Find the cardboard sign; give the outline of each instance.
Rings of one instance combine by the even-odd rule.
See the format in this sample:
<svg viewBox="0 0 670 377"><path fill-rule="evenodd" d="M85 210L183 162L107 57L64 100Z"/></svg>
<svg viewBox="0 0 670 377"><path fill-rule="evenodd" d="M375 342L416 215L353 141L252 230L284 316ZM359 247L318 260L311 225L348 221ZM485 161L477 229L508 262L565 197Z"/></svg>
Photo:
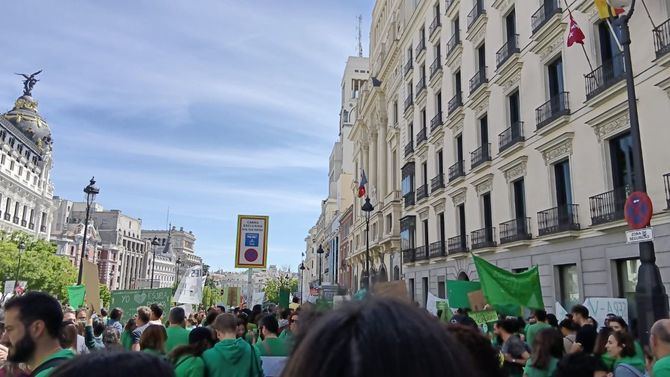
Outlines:
<svg viewBox="0 0 670 377"><path fill-rule="evenodd" d="M385 297L394 298L402 300L410 301L405 283L402 281L393 281L389 282L378 283L373 286L373 290L374 294L381 297Z"/></svg>
<svg viewBox="0 0 670 377"><path fill-rule="evenodd" d="M120 307L124 311L123 318L127 320L135 315L138 307L143 306L149 306L154 303L156 303L163 306L164 311L167 311L171 306L172 290L171 288L159 288L155 289L125 290L111 291L111 303L110 308Z"/></svg>
<svg viewBox="0 0 670 377"><path fill-rule="evenodd" d="M484 293L480 290L474 291L467 294L470 307L473 311L482 311L486 309L487 303L486 299L483 294Z"/></svg>
<svg viewBox="0 0 670 377"><path fill-rule="evenodd" d="M485 311L479 311L468 313L469 317L473 319L477 325L481 326L492 322L496 322L498 319L498 313L494 310L489 310Z"/></svg>
<svg viewBox="0 0 670 377"><path fill-rule="evenodd" d="M100 297L100 281L98 275L98 266L88 260L84 260L82 282L85 287L85 299L86 307L94 312L99 313L100 309L102 305Z"/></svg>

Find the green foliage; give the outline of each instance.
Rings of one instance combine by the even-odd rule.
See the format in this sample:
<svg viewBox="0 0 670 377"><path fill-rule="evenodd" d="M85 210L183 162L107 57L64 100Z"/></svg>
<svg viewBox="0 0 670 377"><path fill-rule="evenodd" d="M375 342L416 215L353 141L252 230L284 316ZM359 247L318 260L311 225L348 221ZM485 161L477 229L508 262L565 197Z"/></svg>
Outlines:
<svg viewBox="0 0 670 377"><path fill-rule="evenodd" d="M212 288L211 286L206 285L203 289L203 293L202 304L207 308L215 304L223 301L223 298L220 292L220 289L216 288Z"/></svg>
<svg viewBox="0 0 670 377"><path fill-rule="evenodd" d="M111 293L108 287L104 284L100 284L99 294L102 302L102 306L109 309L109 305L111 301Z"/></svg>
<svg viewBox="0 0 670 377"><path fill-rule="evenodd" d="M288 278L280 276L281 277L274 278L267 281L264 288L265 296L265 300L275 303L279 303L279 289L286 289L290 292L297 292L299 283L297 278L293 277Z"/></svg>
<svg viewBox="0 0 670 377"><path fill-rule="evenodd" d="M0 234L0 281L12 281L16 279L19 256L18 245L22 240L27 248L21 255L21 263L18 281L27 281L28 290L38 290L50 293L62 300L67 298L67 286L75 284L77 275L77 271L67 258L56 255L56 246L43 240L37 240L24 233L16 232L9 235L5 233Z"/></svg>

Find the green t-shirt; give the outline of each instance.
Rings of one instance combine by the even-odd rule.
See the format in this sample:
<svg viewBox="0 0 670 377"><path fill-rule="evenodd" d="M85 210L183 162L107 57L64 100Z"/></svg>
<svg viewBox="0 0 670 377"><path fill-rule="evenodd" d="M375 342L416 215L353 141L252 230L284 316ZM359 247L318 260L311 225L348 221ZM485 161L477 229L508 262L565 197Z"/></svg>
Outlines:
<svg viewBox="0 0 670 377"><path fill-rule="evenodd" d="M201 377L205 376L205 365L203 360L201 357L190 355L185 355L180 358L175 365L175 377Z"/></svg>
<svg viewBox="0 0 670 377"><path fill-rule="evenodd" d="M636 355L632 357L623 357L616 360L612 369L613 370L615 370L618 365L621 364L626 364L636 369L642 373L646 372L645 371L645 362L643 358L639 358L638 355Z"/></svg>
<svg viewBox="0 0 670 377"><path fill-rule="evenodd" d="M207 376L210 377L263 377L263 372L260 359L252 346L242 339L224 339L219 341L216 345L203 353L202 358L204 362Z"/></svg>
<svg viewBox="0 0 670 377"><path fill-rule="evenodd" d="M178 346L183 345L188 345L189 331L179 326L171 326L166 328L167 338L165 348L166 346L166 352L168 353Z"/></svg>
<svg viewBox="0 0 670 377"><path fill-rule="evenodd" d="M121 342L125 350L130 351L132 346L132 336L130 331L124 331L121 335Z"/></svg>
<svg viewBox="0 0 670 377"><path fill-rule="evenodd" d="M256 352L259 356L288 356L290 351L289 347L285 339L277 338L268 338L261 342L257 342L255 346Z"/></svg>
<svg viewBox="0 0 670 377"><path fill-rule="evenodd" d="M524 369L524 375L531 377L548 377L552 376L557 367L558 359L551 357L548 368L545 370L538 369L532 366L532 360L530 359L528 360Z"/></svg>
<svg viewBox="0 0 670 377"><path fill-rule="evenodd" d="M527 326L526 331L526 342L531 349L532 349L534 339L537 333L544 329L549 328L552 326L548 324L543 322L536 322L538 323L531 324Z"/></svg>
<svg viewBox="0 0 670 377"><path fill-rule="evenodd" d="M670 355L668 355L656 361L653 367L652 371L652 375L655 377L661 377L670 376Z"/></svg>
<svg viewBox="0 0 670 377"><path fill-rule="evenodd" d="M635 341L635 356L622 359L616 360L607 352L601 355L601 360L609 370L614 370L615 366L620 363L624 363L629 364L642 371L645 369L640 369L640 364L644 368L645 364L644 353L640 344L638 341Z"/></svg>
<svg viewBox="0 0 670 377"><path fill-rule="evenodd" d="M57 358L67 359L71 359L75 357L75 353L70 349L61 349L48 357L42 361L41 365L50 361ZM37 377L49 377L56 366L54 366L41 371L34 376ZM35 369L39 369L38 365Z"/></svg>

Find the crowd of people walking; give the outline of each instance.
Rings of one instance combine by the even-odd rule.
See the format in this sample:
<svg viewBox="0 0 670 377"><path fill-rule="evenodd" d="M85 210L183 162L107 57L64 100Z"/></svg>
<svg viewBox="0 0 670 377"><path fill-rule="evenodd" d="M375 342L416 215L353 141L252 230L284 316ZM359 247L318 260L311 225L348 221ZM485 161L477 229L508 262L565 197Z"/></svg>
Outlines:
<svg viewBox="0 0 670 377"><path fill-rule="evenodd" d="M317 377L330 376L415 376L434 375L476 377L670 377L670 319L659 320L652 328L648 348L637 342L624 318L610 315L601 326L590 316L587 307L575 305L568 315L560 319L542 310L535 310L529 318L502 317L494 324L492 334L487 334L463 310L446 322L399 298L368 297L333 310L318 310L313 305L296 302L287 308L257 306L251 309L214 307L187 315L183 307L172 307L165 318L161 306L140 307L126 321L120 308L91 313L84 309L70 310L46 293L30 292L5 302L0 343L0 377L36 376L41 377L115 376L250 377L269 375ZM275 362L278 368L267 368Z"/></svg>

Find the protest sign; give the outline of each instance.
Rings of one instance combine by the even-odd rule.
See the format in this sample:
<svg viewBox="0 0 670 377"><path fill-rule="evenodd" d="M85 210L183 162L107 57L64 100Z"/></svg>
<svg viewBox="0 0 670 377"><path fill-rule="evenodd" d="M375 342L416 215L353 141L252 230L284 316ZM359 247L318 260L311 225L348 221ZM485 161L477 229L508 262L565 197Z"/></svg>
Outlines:
<svg viewBox="0 0 670 377"><path fill-rule="evenodd" d="M407 293L405 282L401 281L394 281L390 282L376 283L373 287L373 291L377 296L384 297L390 297L402 300L409 301L409 297Z"/></svg>
<svg viewBox="0 0 670 377"><path fill-rule="evenodd" d="M67 288L68 300L69 304L73 309L77 309L81 307L84 303L85 293L85 285L76 285L74 286L68 286Z"/></svg>
<svg viewBox="0 0 670 377"><path fill-rule="evenodd" d="M555 304L555 314L557 318L559 321L566 317L568 313L567 312L563 306L557 301Z"/></svg>
<svg viewBox="0 0 670 377"><path fill-rule="evenodd" d="M111 308L120 307L124 313L123 318L127 319L132 317L136 312L138 307L143 306L148 306L154 303L161 305L166 312L171 307L172 289L170 288L158 288L156 289L124 290L111 291Z"/></svg>
<svg viewBox="0 0 670 377"><path fill-rule="evenodd" d="M473 312L469 313L470 318L472 318L479 326L493 322L496 322L498 319L498 313L494 310L483 311Z"/></svg>
<svg viewBox="0 0 670 377"><path fill-rule="evenodd" d="M446 299L439 298L431 293L429 291L426 306L427 311L436 316L438 315L438 303L441 302L446 302Z"/></svg>
<svg viewBox="0 0 670 377"><path fill-rule="evenodd" d="M446 282L447 288L447 296L449 300L450 307L455 308L470 308L470 304L468 296L468 293L475 291L481 290L481 286L479 282L474 282L459 280L449 280Z"/></svg>
<svg viewBox="0 0 670 377"><path fill-rule="evenodd" d="M601 325L603 325L607 314L614 314L623 318L629 324L628 311L628 303L626 299L620 298L587 298L583 304L589 311L589 314Z"/></svg>
<svg viewBox="0 0 670 377"><path fill-rule="evenodd" d="M102 306L100 296L100 280L98 276L98 265L84 259L83 270L83 275L82 282L85 287L85 295L84 302L86 303L86 307L90 309L94 312L98 312Z"/></svg>
<svg viewBox="0 0 670 377"><path fill-rule="evenodd" d="M199 305L202 302L203 290L205 282L205 276L202 275L202 266L195 266L188 269L184 274L175 292L174 301L178 303Z"/></svg>

